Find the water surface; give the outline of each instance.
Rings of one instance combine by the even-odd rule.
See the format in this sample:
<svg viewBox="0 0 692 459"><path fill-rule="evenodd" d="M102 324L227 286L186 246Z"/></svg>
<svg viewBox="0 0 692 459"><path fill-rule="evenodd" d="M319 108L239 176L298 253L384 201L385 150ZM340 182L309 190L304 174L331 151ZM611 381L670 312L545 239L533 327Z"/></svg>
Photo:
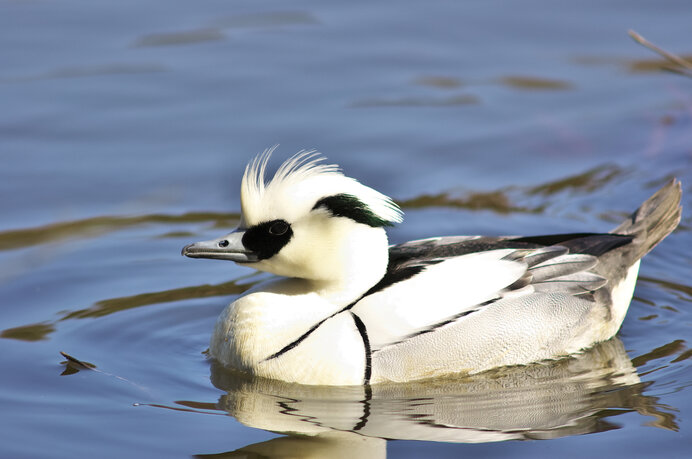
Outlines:
<svg viewBox="0 0 692 459"><path fill-rule="evenodd" d="M692 222L692 79L663 70L664 61L626 36L630 28L683 57L692 54L691 5L687 0L610 2L489 1L483 2L350 2L337 5L311 1L114 2L0 0L0 305L0 446L0 457L180 457L236 454L402 457L516 456L608 457L687 456L690 444L692 328ZM397 199L407 213L405 222L389 232L392 243L443 234L527 234L608 230L673 175L683 181L685 210L680 228L645 258L631 309L617 338L576 359L465 378L371 388L310 388L247 378L213 366L204 355L214 321L224 306L265 276L229 263L180 258L182 245L222 234L238 222L240 174L250 157L277 143L276 163L300 149L317 148L349 174Z"/></svg>

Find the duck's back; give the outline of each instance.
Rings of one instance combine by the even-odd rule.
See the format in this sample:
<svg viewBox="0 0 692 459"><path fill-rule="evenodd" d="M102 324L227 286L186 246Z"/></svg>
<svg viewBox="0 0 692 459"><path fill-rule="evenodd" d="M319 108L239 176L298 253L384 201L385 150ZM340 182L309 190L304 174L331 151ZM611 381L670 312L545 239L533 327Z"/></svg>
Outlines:
<svg viewBox="0 0 692 459"><path fill-rule="evenodd" d="M560 245L543 246L537 242L513 238L444 238L414 242L392 247L390 269L380 285L381 289L372 291L351 309L364 322L371 350L371 382L404 381L461 372L476 372L500 366L525 363L570 354L603 338L604 332L595 332L593 325L605 323L607 304L599 291L607 288L609 280L595 272L599 253L571 253L567 247ZM630 236L580 235L566 236L565 241L583 239L597 240L602 250L610 250L631 242Z"/></svg>
<svg viewBox="0 0 692 459"><path fill-rule="evenodd" d="M369 345L365 358L371 365L364 378L365 382L404 381L461 372L478 372L500 366L522 364L569 355L613 336L621 325L632 297L641 258L676 227L680 217L680 184L672 181L653 196L612 233L599 234L587 233L526 237L449 237L415 241L391 247L389 268L386 276L352 307L352 312L362 320Z"/></svg>

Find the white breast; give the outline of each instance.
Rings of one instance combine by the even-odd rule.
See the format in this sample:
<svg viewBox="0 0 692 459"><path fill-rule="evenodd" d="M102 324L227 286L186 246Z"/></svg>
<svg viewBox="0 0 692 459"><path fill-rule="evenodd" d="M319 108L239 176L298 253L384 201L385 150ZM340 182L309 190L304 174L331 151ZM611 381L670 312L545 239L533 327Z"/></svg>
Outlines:
<svg viewBox="0 0 692 459"><path fill-rule="evenodd" d="M364 380L366 356L366 349L350 312L344 311L326 321L296 346L278 357L261 362L254 371L256 375L305 384L346 385L358 385L363 384Z"/></svg>
<svg viewBox="0 0 692 459"><path fill-rule="evenodd" d="M263 290L281 290L281 294L270 291L259 291L247 294L228 306L218 318L210 344L210 355L225 365L260 376L307 384L363 384L365 364L365 353L364 344L350 312L338 313L341 308L326 300L299 281L282 280L263 286ZM322 323L306 337L300 339L316 325Z"/></svg>

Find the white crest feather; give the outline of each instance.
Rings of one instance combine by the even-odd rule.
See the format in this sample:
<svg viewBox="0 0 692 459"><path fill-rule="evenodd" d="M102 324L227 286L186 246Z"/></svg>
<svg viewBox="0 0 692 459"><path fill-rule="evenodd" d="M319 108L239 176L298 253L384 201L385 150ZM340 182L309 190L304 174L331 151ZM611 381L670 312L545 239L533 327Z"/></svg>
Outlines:
<svg viewBox="0 0 692 459"><path fill-rule="evenodd" d="M292 222L297 218L310 212L317 201L322 198L339 194L348 194L356 197L365 204L377 217L392 223L401 223L403 213L390 198L360 183L355 179L344 176L337 165L321 163L326 159L314 150L302 150L284 162L279 168L270 181L266 182L266 171L268 162L276 146L266 150L247 165L241 184L241 205L244 225L249 226L279 218Z"/></svg>

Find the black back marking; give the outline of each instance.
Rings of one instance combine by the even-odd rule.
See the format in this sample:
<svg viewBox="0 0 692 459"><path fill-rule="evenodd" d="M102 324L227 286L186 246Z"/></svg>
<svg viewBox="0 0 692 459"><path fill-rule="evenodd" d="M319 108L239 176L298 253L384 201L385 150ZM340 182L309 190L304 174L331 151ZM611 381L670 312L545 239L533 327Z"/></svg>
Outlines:
<svg viewBox="0 0 692 459"><path fill-rule="evenodd" d="M269 259L275 255L291 240L293 233L290 224L283 220L275 220L258 224L247 229L242 238L242 243L244 247L257 254L259 260Z"/></svg>
<svg viewBox="0 0 692 459"><path fill-rule="evenodd" d="M602 234L596 233L574 233L570 234L551 235L522 237L509 240L514 242L538 244L544 246L560 245L568 248L571 253L578 253L596 256L597 257L617 248L625 245L629 243L633 240L633 236L606 233Z"/></svg>
<svg viewBox="0 0 692 459"><path fill-rule="evenodd" d="M346 217L358 223L365 224L372 227L379 227L392 226L393 223L376 215L369 206L353 195L345 194L338 194L320 199L314 206L313 210L324 207L332 216L339 217Z"/></svg>
<svg viewBox="0 0 692 459"><path fill-rule="evenodd" d="M345 308L349 309L365 297L377 292L383 290L392 285L406 280L411 278L423 271L428 266L433 265L445 261L442 259L424 260L419 263L410 264L406 265L405 261L408 261L409 257L403 256L390 248L388 266L384 276L380 280L361 296Z"/></svg>

